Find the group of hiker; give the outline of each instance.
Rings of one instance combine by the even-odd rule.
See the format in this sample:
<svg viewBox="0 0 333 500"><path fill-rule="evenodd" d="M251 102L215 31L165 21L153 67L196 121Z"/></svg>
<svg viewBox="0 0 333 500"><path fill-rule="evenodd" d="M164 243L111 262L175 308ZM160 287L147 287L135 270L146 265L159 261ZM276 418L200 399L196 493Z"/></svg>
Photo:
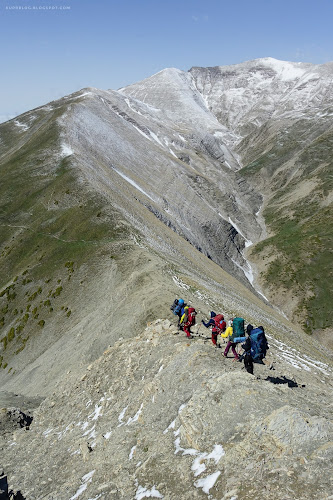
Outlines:
<svg viewBox="0 0 333 500"><path fill-rule="evenodd" d="M245 327L245 319L238 317L230 318L227 325L223 314L218 314L211 310L210 319L206 322L202 319L202 324L207 328L212 328L212 335L211 340L216 349L221 347L218 341L218 336L227 340L227 344L223 353L224 357L228 357L229 350L231 349L236 361L244 361L244 365L247 372L253 374L253 362L262 363L269 346L262 326L255 328L250 324ZM174 315L178 316L178 329L184 331L187 338L192 339L191 327L196 324L196 311L194 307L187 305L183 299L175 299L170 308ZM243 352L240 356L236 349L237 344L241 344Z"/></svg>

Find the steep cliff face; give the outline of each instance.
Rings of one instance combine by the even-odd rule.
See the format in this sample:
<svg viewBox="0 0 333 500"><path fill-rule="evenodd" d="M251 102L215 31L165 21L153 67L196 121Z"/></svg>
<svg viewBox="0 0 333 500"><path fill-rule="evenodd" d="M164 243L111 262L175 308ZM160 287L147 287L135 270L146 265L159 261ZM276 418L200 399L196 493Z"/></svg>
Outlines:
<svg viewBox="0 0 333 500"><path fill-rule="evenodd" d="M260 190L264 197L263 215L268 226L269 236L249 249L248 255L258 271L256 279L272 302L279 305L294 321L300 322L306 331L321 334L331 328L330 307L333 292L329 265L332 243L332 226L331 222L332 164L330 152L332 141L333 96L331 90L333 64L316 65L284 62L266 58L234 66L210 68L193 68L189 71L195 80L197 88L204 97L210 109L224 126L228 126L235 135L231 149L238 155L243 166L240 172L251 184Z"/></svg>
<svg viewBox="0 0 333 500"><path fill-rule="evenodd" d="M221 123L234 132L239 141L263 125L272 117L290 111L294 112L298 107L304 110L303 96L299 95L294 87L301 88L302 83L310 82L313 89L313 81L319 79L317 67L310 64L285 62L269 58L265 58L230 66L207 68L192 68L189 72L196 82L196 86L205 99L209 107Z"/></svg>

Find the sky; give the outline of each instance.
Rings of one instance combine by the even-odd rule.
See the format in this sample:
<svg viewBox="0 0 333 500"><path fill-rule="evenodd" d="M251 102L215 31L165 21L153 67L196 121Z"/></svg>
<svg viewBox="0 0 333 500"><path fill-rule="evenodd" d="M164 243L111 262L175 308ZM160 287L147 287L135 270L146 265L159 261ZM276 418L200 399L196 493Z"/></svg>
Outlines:
<svg viewBox="0 0 333 500"><path fill-rule="evenodd" d="M186 71L193 66L223 66L263 57L272 57L280 60L321 64L333 61L333 0L0 0L0 122L88 86L103 89L117 89L148 77L166 67L175 67Z"/></svg>

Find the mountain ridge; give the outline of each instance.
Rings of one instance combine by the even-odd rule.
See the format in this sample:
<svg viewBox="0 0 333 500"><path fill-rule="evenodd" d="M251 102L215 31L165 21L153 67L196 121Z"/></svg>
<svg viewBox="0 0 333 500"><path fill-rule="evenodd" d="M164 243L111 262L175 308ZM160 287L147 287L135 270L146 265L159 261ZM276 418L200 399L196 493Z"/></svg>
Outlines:
<svg viewBox="0 0 333 500"><path fill-rule="evenodd" d="M291 317L303 293L304 283L320 287L318 305L329 308L330 286L327 269L329 243L321 221L330 208L330 108L330 93L324 102L319 120L314 107L306 117L292 119L291 100L279 122L256 120L272 103L251 110L246 106L234 110L235 129L227 129L207 107L207 95L200 94L192 74L168 72L168 85L162 87L164 74L119 92L86 88L0 125L1 164L0 205L0 383L0 490L4 483L27 499L70 500L163 498L167 500L192 498L309 500L330 497L330 461L332 457L331 384L333 352L329 350L329 339L304 334L304 322L310 319L308 309L292 322L278 309L282 304ZM215 348L202 322L212 310L223 313L226 319L239 316L254 325L263 325L270 345L264 364L255 364L253 377L241 364L223 356L223 349ZM176 296L197 308L197 323L193 328L193 340L178 331L170 306ZM318 284L302 265L314 270L314 259L322 273ZM235 120L236 113L249 121L248 129ZM205 84L203 69L197 80ZM234 465L242 463L241 473Z"/></svg>

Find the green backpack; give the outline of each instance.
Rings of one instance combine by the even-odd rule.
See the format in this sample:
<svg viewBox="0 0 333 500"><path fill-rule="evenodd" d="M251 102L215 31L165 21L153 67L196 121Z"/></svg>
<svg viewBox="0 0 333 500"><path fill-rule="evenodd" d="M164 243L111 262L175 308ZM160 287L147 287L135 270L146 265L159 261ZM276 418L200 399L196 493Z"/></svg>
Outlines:
<svg viewBox="0 0 333 500"><path fill-rule="evenodd" d="M234 342L234 339L237 337L245 337L244 320L245 319L237 317L233 319L233 333L231 337L231 341Z"/></svg>

